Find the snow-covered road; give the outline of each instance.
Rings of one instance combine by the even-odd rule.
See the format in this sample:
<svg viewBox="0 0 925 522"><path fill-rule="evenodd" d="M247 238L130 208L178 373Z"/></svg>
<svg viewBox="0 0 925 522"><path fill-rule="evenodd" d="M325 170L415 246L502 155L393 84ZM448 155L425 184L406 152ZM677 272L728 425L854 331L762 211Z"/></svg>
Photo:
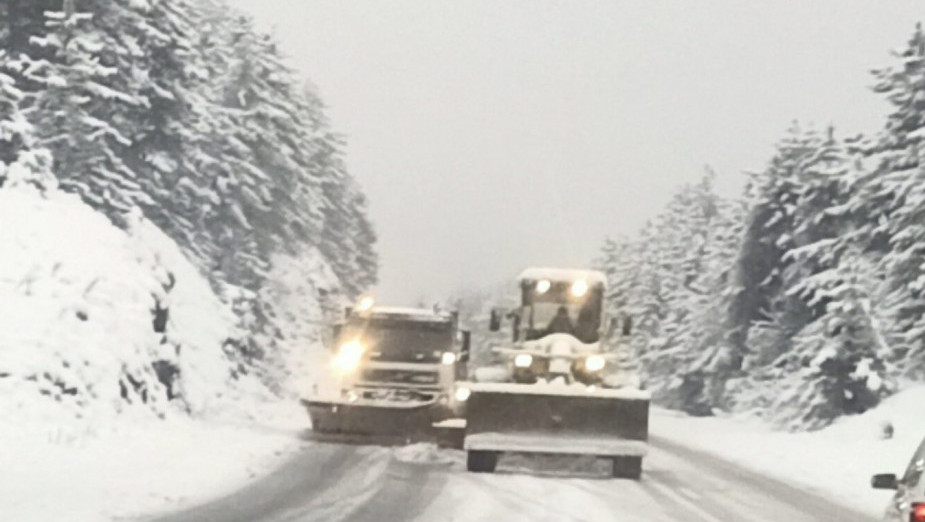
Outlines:
<svg viewBox="0 0 925 522"><path fill-rule="evenodd" d="M232 495L197 508L156 519L161 522L265 522L354 521L363 522L413 520L421 522L502 520L506 521L602 521L643 522L683 520L687 522L777 521L804 522L828 520L851 522L869 519L803 490L665 440L654 438L641 482L607 479L605 468L589 461L563 475L565 462L507 459L494 475L466 473L462 453L421 446L390 448L311 443L290 462L264 479Z"/></svg>

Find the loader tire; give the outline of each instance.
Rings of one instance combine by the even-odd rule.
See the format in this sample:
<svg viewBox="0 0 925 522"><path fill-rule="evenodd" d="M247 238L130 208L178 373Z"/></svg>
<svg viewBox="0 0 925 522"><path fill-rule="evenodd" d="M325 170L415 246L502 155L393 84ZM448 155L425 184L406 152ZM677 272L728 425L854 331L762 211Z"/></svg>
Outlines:
<svg viewBox="0 0 925 522"><path fill-rule="evenodd" d="M639 480L642 472L642 457L637 457L621 456L621 457L612 457L613 467L613 477L616 478Z"/></svg>
<svg viewBox="0 0 925 522"><path fill-rule="evenodd" d="M467 452L467 468L469 472L488 473L493 473L497 467L498 455L496 452L486 451L477 451L471 450Z"/></svg>

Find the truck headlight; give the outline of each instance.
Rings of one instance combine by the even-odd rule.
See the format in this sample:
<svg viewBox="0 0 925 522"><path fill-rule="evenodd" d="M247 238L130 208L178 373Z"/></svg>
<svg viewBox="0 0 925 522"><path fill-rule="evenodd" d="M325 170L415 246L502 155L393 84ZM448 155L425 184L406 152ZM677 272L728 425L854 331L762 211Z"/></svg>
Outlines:
<svg viewBox="0 0 925 522"><path fill-rule="evenodd" d="M464 402L468 399L471 394L471 391L468 387L460 387L456 388L454 395L455 400L458 402Z"/></svg>
<svg viewBox="0 0 925 522"><path fill-rule="evenodd" d="M514 366L518 368L527 368L531 366L533 361L532 355L528 354L517 354L514 360Z"/></svg>
<svg viewBox="0 0 925 522"><path fill-rule="evenodd" d="M597 355L591 355L585 359L585 364L584 362L585 369L592 372L596 372L602 370L604 367L606 362L603 356Z"/></svg>
<svg viewBox="0 0 925 522"><path fill-rule="evenodd" d="M359 341L350 341L340 347L333 361L334 368L343 373L348 373L356 369L360 362L365 348Z"/></svg>
<svg viewBox="0 0 925 522"><path fill-rule="evenodd" d="M456 362L457 358L455 353L451 352L444 352L441 357L441 361L443 365L452 365Z"/></svg>
<svg viewBox="0 0 925 522"><path fill-rule="evenodd" d="M374 306L375 302L374 298L370 296L364 296L356 303L355 310L359 312L367 312L371 310Z"/></svg>

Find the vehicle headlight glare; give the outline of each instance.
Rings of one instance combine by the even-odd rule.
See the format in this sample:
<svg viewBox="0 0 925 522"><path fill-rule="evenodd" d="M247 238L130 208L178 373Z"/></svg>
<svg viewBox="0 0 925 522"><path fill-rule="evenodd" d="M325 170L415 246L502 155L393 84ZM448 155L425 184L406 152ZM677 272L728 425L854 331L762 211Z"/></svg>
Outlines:
<svg viewBox="0 0 925 522"><path fill-rule="evenodd" d="M574 297L578 298L582 297L586 295L589 289L588 283L584 280L577 280L572 284L571 288L571 292Z"/></svg>
<svg viewBox="0 0 925 522"><path fill-rule="evenodd" d="M374 297L369 296L364 296L356 303L355 310L359 312L365 312L371 310L375 303Z"/></svg>
<svg viewBox="0 0 925 522"><path fill-rule="evenodd" d="M531 366L533 361L533 357L529 354L519 354L514 358L514 363L515 367L520 368L527 368Z"/></svg>
<svg viewBox="0 0 925 522"><path fill-rule="evenodd" d="M451 352L444 352L441 357L441 361L443 365L452 365L456 362L457 358L455 353Z"/></svg>
<svg viewBox="0 0 925 522"><path fill-rule="evenodd" d="M333 362L335 368L344 373L352 371L358 366L366 348L358 341L350 341L341 346Z"/></svg>
<svg viewBox="0 0 925 522"><path fill-rule="evenodd" d="M464 387L458 387L455 391L454 395L456 402L464 402L468 399L471 394L471 389Z"/></svg>
<svg viewBox="0 0 925 522"><path fill-rule="evenodd" d="M595 372L599 371L603 369L605 365L605 360L603 356L597 355L592 355L587 357L584 365L586 370L590 371Z"/></svg>
<svg viewBox="0 0 925 522"><path fill-rule="evenodd" d="M536 285L536 292L539 294L545 294L551 287L551 282L548 280L539 280Z"/></svg>

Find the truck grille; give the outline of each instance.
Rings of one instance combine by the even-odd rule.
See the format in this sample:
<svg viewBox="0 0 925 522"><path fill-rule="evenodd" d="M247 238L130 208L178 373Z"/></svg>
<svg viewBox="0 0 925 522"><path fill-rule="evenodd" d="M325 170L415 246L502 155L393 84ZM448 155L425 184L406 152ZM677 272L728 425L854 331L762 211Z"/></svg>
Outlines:
<svg viewBox="0 0 925 522"><path fill-rule="evenodd" d="M439 377L437 373L432 371L419 371L374 368L363 370L361 376L363 381L367 383L397 384L412 385L436 385L439 381Z"/></svg>

